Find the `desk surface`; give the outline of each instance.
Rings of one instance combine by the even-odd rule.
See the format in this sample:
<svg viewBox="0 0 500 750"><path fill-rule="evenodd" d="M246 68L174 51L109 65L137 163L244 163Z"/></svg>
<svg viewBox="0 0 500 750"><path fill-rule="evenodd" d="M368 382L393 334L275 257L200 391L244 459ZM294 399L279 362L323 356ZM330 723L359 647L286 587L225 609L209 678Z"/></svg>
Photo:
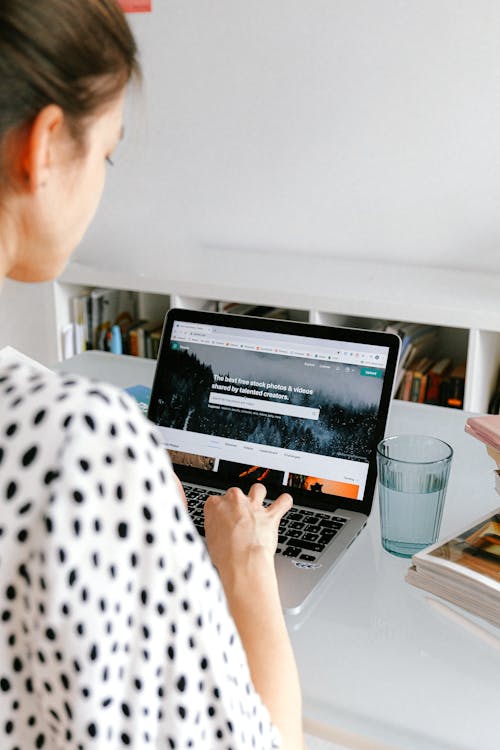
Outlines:
<svg viewBox="0 0 500 750"><path fill-rule="evenodd" d="M433 609L422 592L403 581L409 561L389 555L381 546L378 508L376 502L366 529L338 563L320 597L299 624L290 622L290 630L302 682L306 728L332 739L356 735L359 747L372 747L360 738L371 738L384 747L411 750L495 750L500 747L500 650ZM449 534L500 504L494 490L493 465L482 445L464 433L464 412L394 401L387 433L418 432L433 434L449 442L455 451L442 525L442 535ZM90 352L62 363L58 368L108 380L120 386L151 383L155 362ZM484 624L489 631L500 637L499 631Z"/></svg>

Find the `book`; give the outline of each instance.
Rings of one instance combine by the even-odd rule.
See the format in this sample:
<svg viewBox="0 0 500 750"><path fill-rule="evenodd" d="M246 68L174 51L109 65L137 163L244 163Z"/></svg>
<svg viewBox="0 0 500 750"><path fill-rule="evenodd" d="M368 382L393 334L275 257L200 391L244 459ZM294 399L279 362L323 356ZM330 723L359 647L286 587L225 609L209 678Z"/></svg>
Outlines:
<svg viewBox="0 0 500 750"><path fill-rule="evenodd" d="M163 327L163 320L157 320L155 321L150 321L142 322L134 328L131 334L130 354L142 357L151 357L151 344L149 340L151 333Z"/></svg>
<svg viewBox="0 0 500 750"><path fill-rule="evenodd" d="M62 327L61 333L62 355L62 359L67 359L74 356L77 352L75 350L75 323L69 323Z"/></svg>
<svg viewBox="0 0 500 750"><path fill-rule="evenodd" d="M403 384L406 374L402 375L402 371L411 369L411 365L420 356L426 355L431 356L432 352L435 347L438 336L438 327L431 325L396 321L392 321L385 324L384 331L395 334L401 339L401 347L396 382L401 382L400 389L403 389ZM409 400L409 396L405 399L400 395L403 400Z"/></svg>
<svg viewBox="0 0 500 750"><path fill-rule="evenodd" d="M497 508L468 527L442 541L432 545L413 556L411 565L405 579L411 584L438 596L500 627L500 508Z"/></svg>
<svg viewBox="0 0 500 750"><path fill-rule="evenodd" d="M429 357L423 356L416 360L411 368L412 376L409 400L413 402L422 403L425 395L427 380L427 373L434 361Z"/></svg>
<svg viewBox="0 0 500 750"><path fill-rule="evenodd" d="M261 317L267 317L281 319L289 319L289 312L286 308L269 306L270 305L258 305L245 303L229 302L221 302L218 307L218 311L232 314L247 315Z"/></svg>
<svg viewBox="0 0 500 750"><path fill-rule="evenodd" d="M442 405L442 385L448 374L452 364L452 360L448 357L444 357L435 362L427 372L427 385L424 399L425 403L436 405Z"/></svg>
<svg viewBox="0 0 500 750"><path fill-rule="evenodd" d="M71 302L72 308L72 314L74 326L74 349L76 355L92 347L91 346L91 335L89 331L89 324L88 315L90 290L72 298Z"/></svg>
<svg viewBox="0 0 500 750"><path fill-rule="evenodd" d="M407 371L403 367L398 367L397 370L394 382L394 392L397 398L400 398L399 393L405 376Z"/></svg>
<svg viewBox="0 0 500 750"><path fill-rule="evenodd" d="M105 349L105 339L106 331L115 320L118 309L118 290L97 288L92 290L90 294L91 302L91 308L92 328L93 332L92 339L92 348L97 349Z"/></svg>
<svg viewBox="0 0 500 750"><path fill-rule="evenodd" d="M397 397L401 400L408 401L410 400L410 396L413 377L413 372L410 368L403 371L403 376L401 380L401 384L397 394Z"/></svg>
<svg viewBox="0 0 500 750"><path fill-rule="evenodd" d="M486 449L489 456L495 463L497 468L495 471L495 486L496 490L500 495L500 415L486 415L484 416L472 417L468 418L465 424L465 431L486 445Z"/></svg>
<svg viewBox="0 0 500 750"><path fill-rule="evenodd" d="M157 359L159 353L163 328L163 327L155 329L151 333L149 339L151 347L151 354L147 356L150 356L154 359Z"/></svg>
<svg viewBox="0 0 500 750"><path fill-rule="evenodd" d="M139 336L138 329L148 321L142 319L135 321L127 327L122 337L123 352L132 356L139 356Z"/></svg>
<svg viewBox="0 0 500 750"><path fill-rule="evenodd" d="M285 320L290 318L290 312L288 309L281 307L274 307L263 317L277 319L281 319Z"/></svg>
<svg viewBox="0 0 500 750"><path fill-rule="evenodd" d="M500 454L500 415L485 415L483 416L469 417L466 421L464 429L469 434L479 440L487 446Z"/></svg>
<svg viewBox="0 0 500 750"><path fill-rule="evenodd" d="M385 327L386 332L394 333L400 337L401 341L401 357L408 361L409 356L406 353L408 349L411 353L410 345L417 349L418 352L422 352L424 347L430 348L437 340L438 330L436 326L424 324L392 321L388 323Z"/></svg>
<svg viewBox="0 0 500 750"><path fill-rule="evenodd" d="M144 356L147 358L156 358L160 339L163 328L163 321L152 321L148 328L144 328ZM156 348L156 354L153 352Z"/></svg>
<svg viewBox="0 0 500 750"><path fill-rule="evenodd" d="M231 314L245 315L254 314L250 312L255 309L257 305L246 303L227 302L222 305L222 307L220 311Z"/></svg>
<svg viewBox="0 0 500 750"><path fill-rule="evenodd" d="M125 317L136 318L137 298L137 293L124 290L97 288L92 290L88 296L87 309L87 317L90 346L85 347L105 350L109 350L109 333L113 325L118 324Z"/></svg>
<svg viewBox="0 0 500 750"><path fill-rule="evenodd" d="M442 385L443 389L443 401L444 405L453 408L462 409L464 396L465 384L466 367L465 363L460 363L453 368L450 373L448 378L444 380Z"/></svg>
<svg viewBox="0 0 500 750"><path fill-rule="evenodd" d="M401 400L403 400L422 403L426 392L427 373L434 360L429 357L424 355L415 359L402 370L401 383L396 396Z"/></svg>

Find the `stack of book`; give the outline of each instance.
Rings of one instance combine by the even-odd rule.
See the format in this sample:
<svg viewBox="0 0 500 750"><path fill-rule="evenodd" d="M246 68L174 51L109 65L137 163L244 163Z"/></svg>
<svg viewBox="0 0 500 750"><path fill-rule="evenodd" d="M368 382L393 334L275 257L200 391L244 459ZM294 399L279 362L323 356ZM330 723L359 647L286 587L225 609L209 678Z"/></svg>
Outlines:
<svg viewBox="0 0 500 750"><path fill-rule="evenodd" d="M163 324L163 320L149 320L138 317L138 293L113 289L96 288L89 289L71 300L72 322L62 330L64 358L66 358L90 349L96 349L156 359L159 351ZM289 312L286 308L234 302L209 303L220 311L234 314L285 319L289 317Z"/></svg>
<svg viewBox="0 0 500 750"><path fill-rule="evenodd" d="M414 555L406 580L410 583L442 598L500 627L500 508L496 508L460 532ZM489 455L497 463L494 474L496 491L500 494L500 415L468 418L465 430L485 444Z"/></svg>
<svg viewBox="0 0 500 750"><path fill-rule="evenodd" d="M470 417L466 422L465 427L465 431L472 436L479 440L485 445L488 455L496 464L496 469L494 473L496 490L500 495L500 415L484 415L486 416Z"/></svg>
<svg viewBox="0 0 500 750"><path fill-rule="evenodd" d="M159 350L163 321L157 320L149 321L138 317L138 294L134 292L113 289L95 288L72 298L73 320L70 331L65 331L66 338L65 353L69 356L91 349L109 351L143 357L156 358ZM72 337L72 346L67 345L68 337Z"/></svg>
<svg viewBox="0 0 500 750"><path fill-rule="evenodd" d="M437 345L438 327L413 323L391 322L384 325L384 330L398 335L401 340L401 352L398 372L396 379L396 397L402 400L446 406L454 408L463 408L466 369L464 362L454 363L450 357L435 357L433 353Z"/></svg>
<svg viewBox="0 0 500 750"><path fill-rule="evenodd" d="M454 366L451 358L447 357L436 360L425 355L407 364L402 377L400 386L396 394L399 399L414 402L445 406L459 409L463 408L466 368L464 362Z"/></svg>

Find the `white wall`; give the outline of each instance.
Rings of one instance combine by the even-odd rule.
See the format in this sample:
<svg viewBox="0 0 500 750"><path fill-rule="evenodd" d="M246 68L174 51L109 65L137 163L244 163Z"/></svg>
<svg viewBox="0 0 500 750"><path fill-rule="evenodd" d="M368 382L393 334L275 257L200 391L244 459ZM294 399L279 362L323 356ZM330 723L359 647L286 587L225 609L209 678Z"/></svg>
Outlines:
<svg viewBox="0 0 500 750"><path fill-rule="evenodd" d="M493 0L325 0L159 0L150 15L130 16L143 50L146 85L143 94L132 98L126 141L119 149L99 218L78 256L84 262L151 274L158 267L176 266L177 276L196 273L196 260L216 249L242 252L244 262L252 259L253 251L328 254L336 257L500 270L500 4Z"/></svg>
<svg viewBox="0 0 500 750"><path fill-rule="evenodd" d="M49 284L27 284L6 280L0 290L0 349L8 345L13 347L48 366L55 364L58 359L58 355L55 343L54 330L55 323L54 319L55 311L53 300L53 292Z"/></svg>
<svg viewBox="0 0 500 750"><path fill-rule="evenodd" d="M288 253L351 260L389 261L500 272L500 3L496 0L202 0L156 0L152 14L129 16L142 48L145 76L144 89L130 98L125 141L118 149L98 218L77 254L77 259L100 270L90 276L101 284L101 271L122 271L128 278L175 279L180 292L183 280L220 274L245 286L249 266L260 284L278 266L285 269ZM53 324L53 302L46 291L7 285L0 296L0 345L11 343L46 362L55 361L56 351L47 351L47 332ZM317 261L293 286L306 285L312 295L323 264ZM271 286L284 282L280 271ZM355 283L346 293L357 294ZM248 283L248 297L256 284Z"/></svg>

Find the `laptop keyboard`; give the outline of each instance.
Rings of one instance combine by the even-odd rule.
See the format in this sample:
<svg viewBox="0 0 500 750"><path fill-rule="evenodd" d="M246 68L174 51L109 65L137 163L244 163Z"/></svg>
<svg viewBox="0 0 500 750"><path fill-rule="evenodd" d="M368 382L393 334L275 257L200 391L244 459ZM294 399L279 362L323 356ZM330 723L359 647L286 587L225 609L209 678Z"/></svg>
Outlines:
<svg viewBox="0 0 500 750"><path fill-rule="evenodd" d="M295 506L282 517L279 528L277 553L287 557L295 558L307 562L314 562L342 528L348 519L330 512L315 511L299 506ZM222 494L224 491L212 490L208 493L205 489L190 485L183 485L188 505L188 510L199 533L205 537L203 506L209 494L213 495ZM263 503L268 506L271 501L267 500Z"/></svg>

